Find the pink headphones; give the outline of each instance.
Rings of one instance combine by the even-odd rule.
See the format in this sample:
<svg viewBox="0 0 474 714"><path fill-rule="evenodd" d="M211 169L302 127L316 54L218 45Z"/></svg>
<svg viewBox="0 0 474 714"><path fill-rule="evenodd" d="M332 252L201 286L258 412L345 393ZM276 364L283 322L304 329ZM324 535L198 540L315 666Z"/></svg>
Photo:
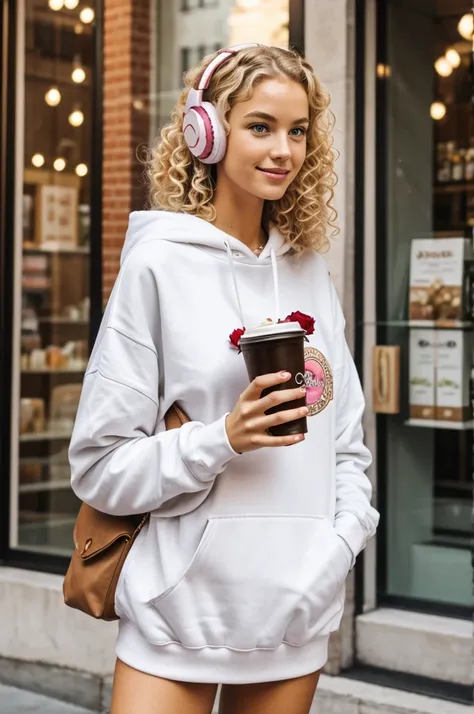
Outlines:
<svg viewBox="0 0 474 714"><path fill-rule="evenodd" d="M191 153L205 164L216 164L224 157L227 143L225 130L218 117L216 109L212 103L202 101L203 92L208 88L213 74L217 67L226 61L240 50L261 45L254 43L236 45L219 51L219 53L206 69L201 77L197 91L193 87L189 92L183 122L183 132L186 143Z"/></svg>

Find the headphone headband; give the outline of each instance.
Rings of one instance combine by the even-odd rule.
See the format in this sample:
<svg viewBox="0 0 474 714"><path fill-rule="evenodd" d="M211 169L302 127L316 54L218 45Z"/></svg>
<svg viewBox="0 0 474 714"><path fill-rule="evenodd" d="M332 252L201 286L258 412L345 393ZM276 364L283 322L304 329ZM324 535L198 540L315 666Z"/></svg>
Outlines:
<svg viewBox="0 0 474 714"><path fill-rule="evenodd" d="M262 46L257 43L248 43L246 44L236 45L231 47L219 50L217 56L213 59L205 70L199 82L198 88L195 92L194 98L196 106L201 106L203 91L209 87L213 74L218 67L238 51L252 47Z"/></svg>

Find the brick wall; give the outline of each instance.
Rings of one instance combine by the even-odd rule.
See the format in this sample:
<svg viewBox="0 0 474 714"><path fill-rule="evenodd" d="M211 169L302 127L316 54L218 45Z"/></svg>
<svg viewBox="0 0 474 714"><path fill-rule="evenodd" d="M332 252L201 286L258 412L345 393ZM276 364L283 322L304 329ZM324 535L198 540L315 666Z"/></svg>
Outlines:
<svg viewBox="0 0 474 714"><path fill-rule="evenodd" d="M103 163L103 298L105 303L109 295L118 270L121 251L130 211L143 208L146 200L146 192L142 177L143 167L136 156L138 148L149 141L149 98L151 29L149 0L105 0L104 13L104 140Z"/></svg>

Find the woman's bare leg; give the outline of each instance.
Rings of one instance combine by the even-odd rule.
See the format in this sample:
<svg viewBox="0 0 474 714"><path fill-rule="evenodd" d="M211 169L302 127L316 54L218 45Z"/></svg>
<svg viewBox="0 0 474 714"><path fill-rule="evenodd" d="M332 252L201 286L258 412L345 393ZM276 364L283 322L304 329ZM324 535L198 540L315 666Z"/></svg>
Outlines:
<svg viewBox="0 0 474 714"><path fill-rule="evenodd" d="M147 674L134 669L117 659L115 670L110 714L211 714L217 690L217 685L211 684L199 684L180 682L165 679Z"/></svg>
<svg viewBox="0 0 474 714"><path fill-rule="evenodd" d="M320 671L303 677L276 682L242 685L223 685L220 700L219 714L290 714L309 714L319 678Z"/></svg>

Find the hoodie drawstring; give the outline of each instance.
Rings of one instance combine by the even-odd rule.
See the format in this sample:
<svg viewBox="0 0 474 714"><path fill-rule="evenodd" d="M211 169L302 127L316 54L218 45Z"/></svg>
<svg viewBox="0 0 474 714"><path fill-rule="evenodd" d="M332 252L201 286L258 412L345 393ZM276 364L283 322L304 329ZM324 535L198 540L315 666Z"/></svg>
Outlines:
<svg viewBox="0 0 474 714"><path fill-rule="evenodd" d="M238 286L233 255L228 241L224 241L231 271L236 299L237 303L242 327L245 327L245 324ZM275 315L274 319L276 323L280 318L279 291L278 269L276 255L274 248L271 248L271 257L273 277L275 308Z"/></svg>
<svg viewBox="0 0 474 714"><path fill-rule="evenodd" d="M228 242L224 241L231 270L236 298L242 327L246 326L245 325L238 287L238 285L235 270L234 262L231 249Z"/></svg>
<svg viewBox="0 0 474 714"><path fill-rule="evenodd" d="M277 322L280 318L279 292L278 270L276 256L275 251L272 247L271 252L271 256L273 275L274 290L275 308L275 322Z"/></svg>

